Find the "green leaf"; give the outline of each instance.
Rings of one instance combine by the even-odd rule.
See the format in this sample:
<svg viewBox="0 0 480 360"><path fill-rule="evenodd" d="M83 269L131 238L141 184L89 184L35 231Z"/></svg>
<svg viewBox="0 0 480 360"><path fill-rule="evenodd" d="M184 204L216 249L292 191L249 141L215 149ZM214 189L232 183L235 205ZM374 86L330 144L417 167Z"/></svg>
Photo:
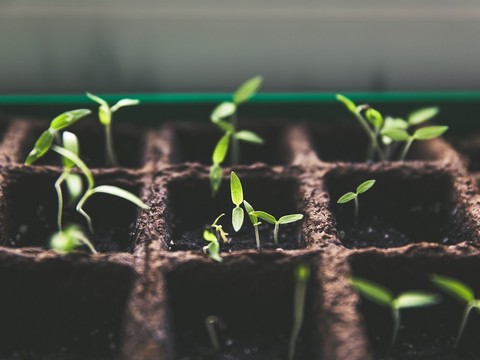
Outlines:
<svg viewBox="0 0 480 360"><path fill-rule="evenodd" d="M439 111L439 107L430 107L426 108L423 108L411 113L408 117L408 123L411 125L418 125L427 121L430 120L437 115Z"/></svg>
<svg viewBox="0 0 480 360"><path fill-rule="evenodd" d="M383 117L380 112L372 108L368 108L365 114L367 119L371 124L373 126L378 129L382 127L383 121Z"/></svg>
<svg viewBox="0 0 480 360"><path fill-rule="evenodd" d="M235 133L235 127L227 121L220 120L214 124L219 127L219 128L225 132Z"/></svg>
<svg viewBox="0 0 480 360"><path fill-rule="evenodd" d="M142 200L135 195L128 191L115 186L107 185L102 185L94 188L91 191L92 194L97 193L103 193L119 197L131 202L137 206L143 209L149 209L149 206L145 204Z"/></svg>
<svg viewBox="0 0 480 360"><path fill-rule="evenodd" d="M342 196L338 199L337 203L341 204L346 203L353 200L357 197L357 194L352 192L348 192Z"/></svg>
<svg viewBox="0 0 480 360"><path fill-rule="evenodd" d="M354 287L364 296L374 302L380 305L387 306L391 306L394 300L392 293L384 287L378 284L368 280L357 277L352 277L351 281Z"/></svg>
<svg viewBox="0 0 480 360"><path fill-rule="evenodd" d="M212 160L214 164L220 164L223 162L228 151L229 144L231 133L227 132L228 133L224 134L217 144L215 148L212 156Z"/></svg>
<svg viewBox="0 0 480 360"><path fill-rule="evenodd" d="M213 241L215 242L211 242L206 248L209 253L210 258L215 261L220 262L222 262L223 261L219 254L220 250L220 247L218 241Z"/></svg>
<svg viewBox="0 0 480 360"><path fill-rule="evenodd" d="M76 240L69 232L65 231L59 231L52 236L50 240L50 248L55 251L62 254L66 254L74 251L78 244Z"/></svg>
<svg viewBox="0 0 480 360"><path fill-rule="evenodd" d="M240 206L243 202L243 191L241 182L237 175L236 175L232 170L230 179L231 197L232 201L236 206Z"/></svg>
<svg viewBox="0 0 480 360"><path fill-rule="evenodd" d="M72 204L79 199L83 192L83 184L81 176L77 174L67 174L69 175L65 178L65 182L67 190L68 191L69 203Z"/></svg>
<svg viewBox="0 0 480 360"><path fill-rule="evenodd" d="M215 195L218 191L220 187L221 184L223 171L221 166L218 164L213 164L210 168L210 183L212 191L212 194Z"/></svg>
<svg viewBox="0 0 480 360"><path fill-rule="evenodd" d="M84 174L87 179L89 185L89 189L94 187L94 179L92 174L90 170L84 162L75 154L68 150L58 146L53 145L52 150L53 150L62 156L67 158L73 162Z"/></svg>
<svg viewBox="0 0 480 360"><path fill-rule="evenodd" d="M87 97L89 98L101 106L105 106L105 107L109 108L109 106L107 102L105 100L98 96L88 92L86 92Z"/></svg>
<svg viewBox="0 0 480 360"><path fill-rule="evenodd" d="M394 301L394 307L399 308L424 307L433 305L437 304L441 301L441 297L437 294L432 293L423 291L408 291L410 292L405 292L399 295Z"/></svg>
<svg viewBox="0 0 480 360"><path fill-rule="evenodd" d="M107 106L100 106L98 110L98 116L100 121L102 125L106 126L110 125L112 117L111 109Z"/></svg>
<svg viewBox="0 0 480 360"><path fill-rule="evenodd" d="M235 231L238 232L241 228L243 224L244 220L244 213L243 209L237 206L232 211L232 224Z"/></svg>
<svg viewBox="0 0 480 360"><path fill-rule="evenodd" d="M433 275L432 280L435 285L442 290L461 301L464 301L468 303L476 299L472 289L462 282L456 279L449 277L438 275Z"/></svg>
<svg viewBox="0 0 480 360"><path fill-rule="evenodd" d="M417 130L415 132L413 136L416 140L427 140L435 138L441 136L444 132L448 130L448 126L432 126L428 127L424 127Z"/></svg>
<svg viewBox="0 0 480 360"><path fill-rule="evenodd" d="M212 232L208 230L204 230L203 235L203 237L206 241L211 242L218 241L218 240L215 234Z"/></svg>
<svg viewBox="0 0 480 360"><path fill-rule="evenodd" d="M25 161L25 165L30 165L46 154L51 147L54 139L55 132L49 129L44 131L35 143L34 147L31 151L27 157Z"/></svg>
<svg viewBox="0 0 480 360"><path fill-rule="evenodd" d="M402 129L392 128L388 128L390 129L385 129L381 131L381 135L388 137L395 141L408 141L411 137L407 131Z"/></svg>
<svg viewBox="0 0 480 360"><path fill-rule="evenodd" d="M400 118L396 118L388 117L385 120L383 130L390 129L398 129L407 130L409 126L409 124L404 120Z"/></svg>
<svg viewBox="0 0 480 360"><path fill-rule="evenodd" d="M344 104L347 109L351 112L355 114L357 113L357 108L354 102L349 99L346 97L340 94L336 94L336 99Z"/></svg>
<svg viewBox="0 0 480 360"><path fill-rule="evenodd" d="M71 133L72 132L65 131L62 135L62 143L63 147L78 156L79 154L79 146L78 139L75 134ZM67 158L63 157L62 156L62 161L65 168L73 168L75 165L72 161Z"/></svg>
<svg viewBox="0 0 480 360"><path fill-rule="evenodd" d="M258 218L254 215L250 213L254 212L254 208L245 200L244 199L243 203L246 211L253 225L257 224L258 222Z"/></svg>
<svg viewBox="0 0 480 360"><path fill-rule="evenodd" d="M251 214L271 224L276 224L277 222L276 218L268 213L263 211L253 211Z"/></svg>
<svg viewBox="0 0 480 360"><path fill-rule="evenodd" d="M286 224L296 222L303 219L303 214L289 214L291 215L286 215L279 218L278 223L281 224Z"/></svg>
<svg viewBox="0 0 480 360"><path fill-rule="evenodd" d="M250 99L258 90L262 84L264 78L260 76L256 76L248 80L241 85L235 92L233 96L233 102L236 104L240 104Z"/></svg>
<svg viewBox="0 0 480 360"><path fill-rule="evenodd" d="M357 194L361 194L366 192L367 191L372 187L373 187L376 181L377 180L368 180L364 182L357 187Z"/></svg>
<svg viewBox="0 0 480 360"><path fill-rule="evenodd" d="M73 124L82 118L90 114L92 112L87 109L78 109L76 110L68 111L59 115L51 121L50 125L50 129L57 131L61 130Z"/></svg>
<svg viewBox="0 0 480 360"><path fill-rule="evenodd" d="M231 116L235 113L236 109L236 105L234 103L230 102L224 102L216 106L216 107L211 114L211 120L213 123L217 123L221 120L227 118Z"/></svg>
<svg viewBox="0 0 480 360"><path fill-rule="evenodd" d="M256 134L250 131L243 130L235 133L234 132L234 137L239 140L249 142L251 143L262 144L264 143L264 140Z"/></svg>
<svg viewBox="0 0 480 360"><path fill-rule="evenodd" d="M138 104L141 102L137 99L120 99L115 105L111 107L111 112L115 112L121 108L123 107L139 105Z"/></svg>

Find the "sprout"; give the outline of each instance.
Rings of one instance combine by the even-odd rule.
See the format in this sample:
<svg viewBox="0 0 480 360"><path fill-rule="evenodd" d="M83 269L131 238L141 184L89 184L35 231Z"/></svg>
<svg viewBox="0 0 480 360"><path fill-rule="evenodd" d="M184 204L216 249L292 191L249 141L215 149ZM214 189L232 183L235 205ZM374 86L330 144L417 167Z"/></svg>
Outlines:
<svg viewBox="0 0 480 360"><path fill-rule="evenodd" d="M220 317L211 315L206 317L205 322L205 326L210 339L212 345L215 351L219 351L220 349L220 345L219 338L217 332L217 328L220 330L225 330L226 328L226 324Z"/></svg>
<svg viewBox="0 0 480 360"><path fill-rule="evenodd" d="M293 360L295 353L297 339L301 329L303 321L304 315L305 299L306 295L307 285L310 275L310 267L306 264L299 264L294 270L295 290L294 299L293 325L289 343L289 350L288 359Z"/></svg>
<svg viewBox="0 0 480 360"><path fill-rule="evenodd" d="M480 311L480 299L476 299L473 290L465 284L458 280L453 278L437 275L433 275L432 278L433 283L439 288L459 301L465 303L465 307L456 339L454 345L456 348L460 340L464 331L468 318L470 314L473 309Z"/></svg>
<svg viewBox="0 0 480 360"><path fill-rule="evenodd" d="M223 163L231 142L232 149L231 154L231 161L233 166L240 162L240 156L239 141L243 141L258 144L263 144L264 140L253 132L246 130L238 130L237 113L238 106L249 100L259 89L263 81L262 77L258 76L248 80L237 89L233 95L232 101L220 103L211 114L211 121L222 130L224 134L215 147L212 157L212 165L210 169L210 179L213 196L217 193L221 183L222 170L221 165ZM226 120L230 118L230 122Z"/></svg>
<svg viewBox="0 0 480 360"><path fill-rule="evenodd" d="M354 224L356 225L358 221L359 204L358 199L358 195L364 193L370 189L375 184L376 180L367 180L358 186L356 192L349 192L345 194L338 199L337 203L341 204L349 202L352 200L356 201L355 202L354 219Z"/></svg>
<svg viewBox="0 0 480 360"><path fill-rule="evenodd" d="M249 213L249 214L257 217L269 223L274 225L274 241L278 246L278 238L279 226L295 222L303 219L303 214L294 214L286 215L281 217L277 220L274 216L264 211L254 211Z"/></svg>
<svg viewBox="0 0 480 360"><path fill-rule="evenodd" d="M66 254L74 251L77 247L82 245L86 245L93 254L97 254L97 252L92 244L88 239L80 228L76 225L71 225L62 230L59 231L52 236L50 242L50 247L55 251L62 254Z"/></svg>
<svg viewBox="0 0 480 360"><path fill-rule="evenodd" d="M140 100L132 99L121 99L115 104L111 108L105 100L91 93L87 92L86 94L90 99L94 101L100 105L98 112L99 119L101 123L105 128L105 154L106 164L109 166L117 166L118 163L114 147L113 140L111 125L112 121L113 113L123 107L130 106L138 105Z"/></svg>
<svg viewBox="0 0 480 360"><path fill-rule="evenodd" d="M232 212L232 223L234 231L238 232L241 228L243 224L244 218L244 211L240 206L244 202L243 195L243 190L241 182L237 175L232 171L230 179L231 197L232 201L235 206Z"/></svg>
<svg viewBox="0 0 480 360"><path fill-rule="evenodd" d="M397 336L400 325L400 309L411 308L426 307L435 305L440 302L441 298L438 294L436 294L424 291L408 291L402 293L396 297L394 297L391 291L380 285L371 281L357 277L353 277L351 281L354 287L366 298L379 305L390 308L393 320L393 327L391 345L394 346L396 341Z"/></svg>
<svg viewBox="0 0 480 360"><path fill-rule="evenodd" d="M205 240L209 242L209 245L204 246L203 249L204 253L208 252L210 257L215 261L222 262L222 260L219 254L220 248L220 244L219 246L220 238L225 243L229 242L227 236L229 235L223 230L222 225L217 224L220 218L226 214L222 213L222 214L218 216L215 220L208 228L204 230L203 236ZM210 229L214 229L215 233L210 230Z"/></svg>
<svg viewBox="0 0 480 360"><path fill-rule="evenodd" d="M261 247L260 244L259 230L258 227L262 223L258 221L258 217L252 214L254 211L253 207L245 200L244 199L243 203L252 224L254 228L257 248L259 251Z"/></svg>

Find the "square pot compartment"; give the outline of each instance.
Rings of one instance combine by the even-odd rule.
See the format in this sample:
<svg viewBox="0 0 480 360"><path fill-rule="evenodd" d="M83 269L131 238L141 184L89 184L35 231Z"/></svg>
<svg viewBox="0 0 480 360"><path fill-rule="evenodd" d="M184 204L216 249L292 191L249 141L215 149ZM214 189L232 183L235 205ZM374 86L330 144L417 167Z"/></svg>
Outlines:
<svg viewBox="0 0 480 360"><path fill-rule="evenodd" d="M105 132L104 128L97 120L88 116L86 119L81 119L79 122L64 130L74 133L78 137L80 150L80 158L86 163L89 168L107 168L105 161ZM119 167L130 168L141 168L144 162L145 144L145 130L138 127L127 124L117 123L112 124L113 141L119 163ZM23 139L23 143L17 161L23 163L32 149L37 139L48 127L48 123L42 122L38 124L32 124L30 130ZM37 161L34 165L47 165L62 166L60 155L50 150L46 155Z"/></svg>
<svg viewBox="0 0 480 360"><path fill-rule="evenodd" d="M3 187L2 208L4 212L2 216L3 221L2 243L6 246L19 248L28 247L37 247L48 248L51 235L57 231L57 194L54 188L54 184L61 172L53 170L47 171L36 171L35 167L9 171L7 175ZM64 227L69 224L77 224L83 227L90 240L98 252L133 252L134 247L132 235L136 221L137 207L128 201L107 194L95 194L84 204L84 209L91 217L94 230L93 234L89 234L85 218L75 211L75 206L68 206L64 201L63 223ZM140 186L136 178L122 173L111 173L107 175L95 176L96 185L115 185L130 191L138 196Z"/></svg>
<svg viewBox="0 0 480 360"><path fill-rule="evenodd" d="M308 130L310 137L310 141L320 160L327 163L346 162L360 163L366 161L367 150L369 142L369 138L363 129L353 120L350 122L343 122L327 123L320 125L311 125ZM443 159L443 154L435 145L436 140L431 140L427 141L414 141L406 157L407 161L419 160L424 161L434 161ZM394 153L395 157L393 159L397 159L404 143L401 143L399 148Z"/></svg>
<svg viewBox="0 0 480 360"><path fill-rule="evenodd" d="M457 335L465 305L434 286L430 279L432 274L436 274L456 278L474 289L477 297L480 293L480 285L477 274L480 270L480 258L476 256L458 256L436 253L430 255L426 252L421 254L410 253L406 254L398 253L389 256L369 253L353 255L351 259L352 274L378 283L390 289L396 296L405 291L422 290L436 293L442 295L442 303L430 307L405 309L400 311L401 323L395 348L391 347L392 319L389 309L376 304L360 296L359 309L363 315L368 335L377 360L411 359L462 360L480 358L480 345L478 341L478 334L480 330L480 315L474 310L470 315L465 330L457 348L453 347Z"/></svg>
<svg viewBox="0 0 480 360"><path fill-rule="evenodd" d="M457 135L447 137L447 139L452 146L459 152L465 161L468 170L472 172L480 172L480 133L476 132L472 132L461 136Z"/></svg>
<svg viewBox="0 0 480 360"><path fill-rule="evenodd" d="M301 260L293 258L266 256L254 256L249 260L235 262L228 265L202 261L198 262L193 261L166 273L168 301L174 344L174 359L250 359L287 359L288 345L293 319L294 280L293 275L294 268ZM316 278L317 266L311 261L307 261L311 264L311 274L307 289L303 325L297 342L295 359L319 359L320 349L316 320L320 302L320 296ZM212 346L205 325L205 318L212 315L222 318L227 328L219 333L220 350L217 355L212 350Z"/></svg>
<svg viewBox="0 0 480 360"><path fill-rule="evenodd" d="M207 176L192 172L185 176L171 180L167 186L167 220L170 231L170 240L166 245L171 251L186 250L202 250L202 247L208 244L203 238L203 232L206 226L212 223L222 212L226 214L218 222L233 240L228 244L220 243L222 252L235 250L256 249L254 229L246 211L243 225L239 232L235 233L232 226L231 215L234 206L231 200L229 179L224 178L220 189L216 196L212 198L209 180ZM279 175L268 171L261 173L237 173L242 183L244 196L256 210L264 210L278 218L284 215L300 212L297 198L299 190L299 184L293 177ZM273 230L274 226L263 221L259 228L262 249L274 249L279 247L283 249L295 249L305 247L300 232L302 221L284 225L280 225L278 246L273 242Z"/></svg>
<svg viewBox="0 0 480 360"><path fill-rule="evenodd" d="M133 284L133 271L128 267L115 264L97 263L90 262L76 263L61 259L53 259L38 261L27 259L20 260L11 258L2 260L0 267L0 281L2 285L2 295L0 299L0 335L2 339L0 346L0 358L5 359L60 359L64 360L85 359L116 359L119 352L122 329L123 316L128 296Z"/></svg>
<svg viewBox="0 0 480 360"><path fill-rule="evenodd" d="M383 248L404 246L411 243L428 242L449 245L476 239L468 226L461 226L470 222L466 220L465 204L459 200L453 184L452 175L440 169L427 171L422 167L398 166L374 170L347 168L338 168L327 173L325 180L330 198L330 208L336 220L337 235L346 248L378 247ZM358 225L354 225L354 200L344 204L336 203L342 195L350 191L356 191L357 186L369 179L377 180L375 184L369 191L359 195L359 212Z"/></svg>
<svg viewBox="0 0 480 360"><path fill-rule="evenodd" d="M176 164L180 163L193 162L199 163L205 165L211 165L213 152L218 142L224 133L213 124L208 124L184 123L186 124L172 125L169 126L172 136L170 163ZM265 163L269 165L285 165L289 160L286 141L284 132L286 128L272 123L270 127L264 124L251 126L247 124L240 126L241 129L252 131L264 139L265 143L261 145L240 141L240 164ZM224 166L231 166L231 142L229 150L225 159Z"/></svg>

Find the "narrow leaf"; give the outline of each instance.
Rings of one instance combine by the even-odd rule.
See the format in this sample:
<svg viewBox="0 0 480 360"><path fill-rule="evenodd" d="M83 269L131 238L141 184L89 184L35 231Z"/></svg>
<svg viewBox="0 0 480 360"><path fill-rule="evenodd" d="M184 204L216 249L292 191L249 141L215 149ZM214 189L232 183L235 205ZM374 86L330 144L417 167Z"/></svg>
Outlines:
<svg viewBox="0 0 480 360"><path fill-rule="evenodd" d="M65 131L62 135L62 143L63 147L78 156L79 154L79 146L78 139L75 134L71 133L72 132ZM67 158L63 157L62 156L62 161L65 168L73 168L75 165L72 161Z"/></svg>
<svg viewBox="0 0 480 360"><path fill-rule="evenodd" d="M367 191L372 187L373 187L376 181L377 180L368 180L364 182L357 187L357 194L361 194L366 192Z"/></svg>
<svg viewBox="0 0 480 360"><path fill-rule="evenodd" d="M139 207L143 209L149 209L149 206L145 204L142 200L135 195L128 191L115 186L107 185L98 186L91 190L92 194L97 193L103 193L119 197L131 202Z"/></svg>
<svg viewBox="0 0 480 360"><path fill-rule="evenodd" d="M386 306L390 306L393 302L394 298L391 292L383 286L368 280L357 277L351 278L351 280L354 287L364 296L374 302L380 305Z"/></svg>
<svg viewBox="0 0 480 360"><path fill-rule="evenodd" d="M291 215L286 215L279 218L278 223L281 224L286 224L296 222L303 219L303 214L289 214Z"/></svg>
<svg viewBox="0 0 480 360"><path fill-rule="evenodd" d="M467 303L472 301L476 298L472 289L462 282L456 279L449 277L438 275L433 275L432 280L435 285L442 290L461 301L467 302Z"/></svg>
<svg viewBox="0 0 480 360"><path fill-rule="evenodd" d="M380 112L372 108L368 108L365 114L367 119L371 124L373 126L376 128L380 129L382 127L383 123L383 117Z"/></svg>
<svg viewBox="0 0 480 360"><path fill-rule="evenodd" d="M426 108L423 108L413 112L408 116L408 123L411 125L418 125L425 122L430 120L437 115L439 111L439 107L430 107Z"/></svg>
<svg viewBox="0 0 480 360"><path fill-rule="evenodd" d="M261 137L254 133L250 131L244 130L240 131L239 131L234 134L234 137L239 140L249 142L251 143L262 144L264 143L264 141Z"/></svg>
<svg viewBox="0 0 480 360"><path fill-rule="evenodd" d="M119 109L123 107L139 105L138 104L141 102L137 99L121 99L111 108L111 112L115 112Z"/></svg>
<svg viewBox="0 0 480 360"><path fill-rule="evenodd" d="M276 224L277 221L275 217L266 212L262 211L253 211L252 214L253 215L271 224Z"/></svg>
<svg viewBox="0 0 480 360"><path fill-rule="evenodd" d="M349 99L346 97L340 94L337 94L336 97L337 100L343 103L348 110L353 113L357 113L357 108L354 102Z"/></svg>
<svg viewBox="0 0 480 360"><path fill-rule="evenodd" d="M231 134L228 132L228 133L224 134L217 144L212 155L212 160L214 164L220 164L223 162L228 151L229 143Z"/></svg>
<svg viewBox="0 0 480 360"><path fill-rule="evenodd" d="M407 131L402 129L393 128L389 128L381 131L381 135L388 137L395 141L408 141L411 137Z"/></svg>
<svg viewBox="0 0 480 360"><path fill-rule="evenodd" d="M342 204L342 203L346 203L350 201L355 199L357 196L358 195L352 192L349 192L345 194L338 199L337 203Z"/></svg>
<svg viewBox="0 0 480 360"><path fill-rule="evenodd" d="M212 191L212 194L215 195L218 191L220 187L222 179L223 170L219 164L213 164L210 168L210 183Z"/></svg>
<svg viewBox="0 0 480 360"><path fill-rule="evenodd" d="M414 135L413 135L416 140L427 140L435 138L441 136L444 132L448 130L448 126L431 126L429 127L424 127L419 129L415 131Z"/></svg>
<svg viewBox="0 0 480 360"><path fill-rule="evenodd" d="M230 102L223 102L216 107L211 114L211 121L215 123L217 123L221 120L227 118L231 116L235 113L236 109L236 105L234 103Z"/></svg>
<svg viewBox="0 0 480 360"><path fill-rule="evenodd" d="M237 206L240 206L243 202L243 191L241 182L237 175L236 175L232 170L230 179L231 195L232 202Z"/></svg>
<svg viewBox="0 0 480 360"><path fill-rule="evenodd" d="M105 100L98 96L88 92L86 92L87 97L101 106L105 106L105 107L109 108L109 106L107 102Z"/></svg>
<svg viewBox="0 0 480 360"><path fill-rule="evenodd" d="M50 129L57 131L61 130L73 124L82 118L90 114L92 112L87 109L78 109L76 110L68 111L59 115L51 121L50 125Z"/></svg>
<svg viewBox="0 0 480 360"><path fill-rule="evenodd" d="M250 213L254 212L254 210L252 206L245 200L244 199L243 203L246 211L253 225L255 225L257 222L258 224L258 217Z"/></svg>
<svg viewBox="0 0 480 360"><path fill-rule="evenodd" d="M84 174L87 179L89 185L89 189L94 187L94 179L92 174L90 170L84 162L75 154L68 150L58 146L53 145L52 150L53 150L62 156L67 158L73 162Z"/></svg>
<svg viewBox="0 0 480 360"><path fill-rule="evenodd" d="M235 231L238 232L241 228L243 224L244 220L244 213L243 209L237 206L232 211L232 224Z"/></svg>
<svg viewBox="0 0 480 360"><path fill-rule="evenodd" d="M211 242L207 247L208 252L211 259L218 262L222 262L223 261L219 254L220 250L220 247L218 241L214 241L216 242Z"/></svg>
<svg viewBox="0 0 480 360"><path fill-rule="evenodd" d="M396 118L388 117L385 120L383 128L384 130L391 129L401 129L405 130L408 129L409 125L406 121L400 118Z"/></svg>
<svg viewBox="0 0 480 360"><path fill-rule="evenodd" d="M410 292L405 292L399 295L394 301L394 306L398 308L402 308L423 307L429 306L437 304L441 301L441 296L433 293L421 291L408 291Z"/></svg>
<svg viewBox="0 0 480 360"><path fill-rule="evenodd" d="M248 80L241 85L235 92L233 96L233 102L236 104L240 104L250 99L258 90L262 84L264 78L260 76L256 76Z"/></svg>
<svg viewBox="0 0 480 360"><path fill-rule="evenodd" d="M218 241L216 235L212 232L208 230L204 230L203 234L203 238L207 241L210 242Z"/></svg>
<svg viewBox="0 0 480 360"><path fill-rule="evenodd" d="M55 132L49 129L44 131L38 139L34 145L34 147L31 151L27 157L25 161L25 165L30 165L46 154L52 145L54 137Z"/></svg>

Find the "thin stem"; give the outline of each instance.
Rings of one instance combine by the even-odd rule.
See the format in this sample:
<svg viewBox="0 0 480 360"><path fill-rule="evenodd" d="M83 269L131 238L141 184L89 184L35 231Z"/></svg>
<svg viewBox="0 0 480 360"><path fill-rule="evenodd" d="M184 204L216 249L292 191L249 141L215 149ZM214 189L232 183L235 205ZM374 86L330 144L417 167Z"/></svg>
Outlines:
<svg viewBox="0 0 480 360"><path fill-rule="evenodd" d="M356 197L354 199L354 225L357 225L358 223L359 206L358 195L356 195Z"/></svg>
<svg viewBox="0 0 480 360"><path fill-rule="evenodd" d="M258 223L257 225L254 225L255 232L255 236L257 248L259 250L261 249L260 242L259 231L258 227L259 227Z"/></svg>
<svg viewBox="0 0 480 360"><path fill-rule="evenodd" d="M114 148L112 132L111 127L111 123L105 126L105 152L106 162L107 166L111 166L111 167L119 165L118 164Z"/></svg>
<svg viewBox="0 0 480 360"><path fill-rule="evenodd" d="M400 159L400 161L404 161L408 152L408 151L412 144L414 140L414 138L412 137L406 142L401 154Z"/></svg>
<svg viewBox="0 0 480 360"><path fill-rule="evenodd" d="M82 235L78 234L77 235L77 239L89 248L90 251L94 254L98 254L98 253L89 239Z"/></svg>
<svg viewBox="0 0 480 360"><path fill-rule="evenodd" d="M94 231L93 228L92 221L89 215L83 210L83 206L89 197L93 194L92 189L87 190L85 193L78 203L76 207L77 212L79 212L86 219L88 227L91 233L95 232Z"/></svg>
<svg viewBox="0 0 480 360"><path fill-rule="evenodd" d="M305 301L307 286L307 281L298 279L295 284L294 307L294 322L289 342L289 352L288 359L293 360L294 356L295 356L296 342L302 326L304 315L304 311Z"/></svg>
<svg viewBox="0 0 480 360"><path fill-rule="evenodd" d="M393 332L392 333L392 344L391 342L392 347L394 346L396 341L400 325L400 311L398 307L394 306L392 308Z"/></svg>
<svg viewBox="0 0 480 360"><path fill-rule="evenodd" d="M377 154L380 160L385 160L385 157L380 147L379 146L377 138L374 133L370 128L367 122L359 112L358 111L354 113L354 114L357 119L362 127L365 131L370 139L372 147ZM369 158L366 160L373 160L373 158Z"/></svg>
<svg viewBox="0 0 480 360"><path fill-rule="evenodd" d="M464 331L469 315L470 312L474 307L475 306L470 303L468 303L464 310L462 318L457 337L456 338L454 345L454 347L457 347L461 337Z"/></svg>
<svg viewBox="0 0 480 360"><path fill-rule="evenodd" d="M235 135L234 133L231 137L232 144L231 159L231 164L232 166L237 165L240 163L240 145L238 140L234 135ZM236 133L238 124L237 113L235 112L232 116L232 124L235 130L234 130Z"/></svg>
<svg viewBox="0 0 480 360"><path fill-rule="evenodd" d="M374 157L375 155L374 150L374 143L372 142L370 142L367 152L367 159L375 160ZM378 139L379 129L380 128L375 127L374 133L375 139ZM378 147L378 143L377 141L377 145Z"/></svg>
<svg viewBox="0 0 480 360"><path fill-rule="evenodd" d="M215 329L216 324L220 330L225 328L225 324L221 319L216 316L208 316L205 320L205 325L213 347L217 352L220 348L220 344L216 328Z"/></svg>
<svg viewBox="0 0 480 360"><path fill-rule="evenodd" d="M278 237L279 227L279 223L277 222L275 223L274 232L274 241L277 246L278 244Z"/></svg>
<svg viewBox="0 0 480 360"><path fill-rule="evenodd" d="M64 181L69 174L69 173L65 171L60 176L56 181L54 186L57 193L58 205L57 222L58 230L62 232L62 225L63 205L63 195L62 191L61 186Z"/></svg>

